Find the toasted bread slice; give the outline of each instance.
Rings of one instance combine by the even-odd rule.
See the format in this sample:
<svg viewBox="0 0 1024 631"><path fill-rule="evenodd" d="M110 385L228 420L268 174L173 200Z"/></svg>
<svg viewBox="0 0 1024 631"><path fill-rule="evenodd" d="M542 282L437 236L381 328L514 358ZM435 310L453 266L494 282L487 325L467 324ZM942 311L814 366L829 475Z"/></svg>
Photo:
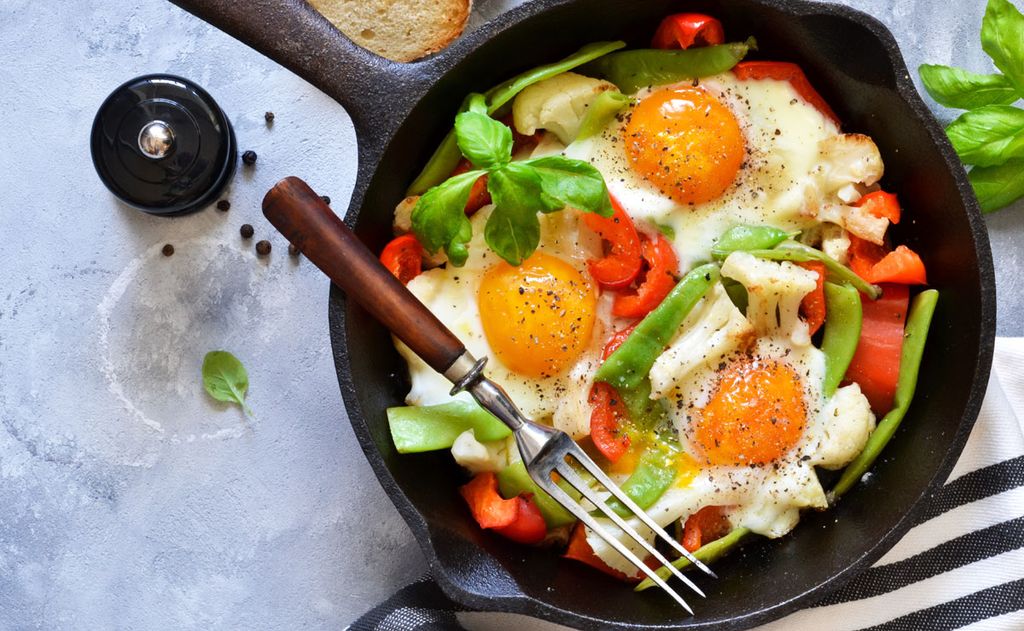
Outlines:
<svg viewBox="0 0 1024 631"><path fill-rule="evenodd" d="M462 33L470 13L472 0L309 0L311 5L357 44L384 57L403 62L416 60L443 49Z"/></svg>

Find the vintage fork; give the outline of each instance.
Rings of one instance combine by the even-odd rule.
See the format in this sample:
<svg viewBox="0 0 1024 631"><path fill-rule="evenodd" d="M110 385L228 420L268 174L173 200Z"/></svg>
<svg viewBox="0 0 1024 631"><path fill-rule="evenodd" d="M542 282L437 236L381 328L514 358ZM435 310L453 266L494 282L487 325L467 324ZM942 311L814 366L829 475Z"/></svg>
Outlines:
<svg viewBox="0 0 1024 631"><path fill-rule="evenodd" d="M466 390L483 406L512 430L523 461L532 479L551 496L692 614L692 609L672 587L597 521L591 510L571 496L552 479L556 474L653 557L699 595L705 594L624 518L617 514L580 473L579 467L623 505L648 529L709 576L716 575L658 525L623 492L566 433L531 421L522 414L502 388L482 374L487 359L476 360L464 346L362 243L311 188L298 178L291 177L283 180L268 192L263 201L263 213L279 231L352 299L362 306L428 364L454 383L452 394Z"/></svg>

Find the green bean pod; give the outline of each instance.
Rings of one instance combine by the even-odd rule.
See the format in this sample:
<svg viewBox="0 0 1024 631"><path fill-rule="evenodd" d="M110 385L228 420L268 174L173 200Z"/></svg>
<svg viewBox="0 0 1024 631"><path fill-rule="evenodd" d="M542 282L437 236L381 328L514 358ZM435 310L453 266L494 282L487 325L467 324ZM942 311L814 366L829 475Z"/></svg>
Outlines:
<svg viewBox="0 0 1024 631"><path fill-rule="evenodd" d="M915 392L921 363L928 332L938 299L938 292L934 290L926 290L917 295L912 301L905 327L904 338L893 408L884 417L870 436L863 450L844 470L839 480L829 495L830 503L835 501L852 487L868 470L891 439L907 412Z"/></svg>
<svg viewBox="0 0 1024 631"><path fill-rule="evenodd" d="M736 528L724 536L697 549L693 554L696 559L706 564L714 562L736 547L751 531L746 528ZM671 563L676 569L683 569L693 564L685 557L681 557ZM647 578L641 582L633 589L638 592L645 590L656 585L651 579ZM672 573L667 567L661 567L656 570L656 574L664 580L668 580Z"/></svg>
<svg viewBox="0 0 1024 631"><path fill-rule="evenodd" d="M487 100L487 115L497 116L504 106L526 87L578 67L624 47L626 42L619 41L590 43L560 61L534 68L488 90L484 95ZM419 195L447 179L462 157L456 141L454 130L450 130L419 174L407 190L406 195ZM464 102L457 113L466 112L468 104Z"/></svg>
<svg viewBox="0 0 1024 631"><path fill-rule="evenodd" d="M601 93L591 102L581 122L580 127L574 142L585 140L601 132L615 115L628 105L630 101L629 97L624 95L620 92L610 90Z"/></svg>
<svg viewBox="0 0 1024 631"><path fill-rule="evenodd" d="M646 378L653 364L677 331L680 325L696 304L719 278L720 273L717 265L709 263L694 269L681 279L662 302L643 319L620 347L605 360L595 373L595 381L608 383L620 391L637 388Z"/></svg>
<svg viewBox="0 0 1024 631"><path fill-rule="evenodd" d="M824 335L821 348L826 358L826 370L823 388L824 397L829 398L834 395L846 372L858 346L862 324L863 315L860 294L855 288L847 284L839 285L826 281L824 288L826 307L826 315Z"/></svg>
<svg viewBox="0 0 1024 631"><path fill-rule="evenodd" d="M455 400L448 403L431 406L404 406L387 408L387 415L392 439L399 453L416 453L451 448L458 436L471 428L477 440L483 442L503 439L511 434L509 428L473 401Z"/></svg>
<svg viewBox="0 0 1024 631"><path fill-rule="evenodd" d="M685 80L717 75L732 69L752 49L757 50L756 40L752 37L743 42L733 42L719 45L678 50L644 49L624 51L606 56L588 65L584 71L604 78L617 85L623 93L630 94L643 87L669 84Z"/></svg>
<svg viewBox="0 0 1024 631"><path fill-rule="evenodd" d="M620 489L640 508L645 510L654 504L665 492L675 480L678 474L671 457L662 450L657 448L646 451L642 456L636 468L626 480L620 485ZM621 516L626 517L632 516L632 512L614 498L608 501L609 507Z"/></svg>

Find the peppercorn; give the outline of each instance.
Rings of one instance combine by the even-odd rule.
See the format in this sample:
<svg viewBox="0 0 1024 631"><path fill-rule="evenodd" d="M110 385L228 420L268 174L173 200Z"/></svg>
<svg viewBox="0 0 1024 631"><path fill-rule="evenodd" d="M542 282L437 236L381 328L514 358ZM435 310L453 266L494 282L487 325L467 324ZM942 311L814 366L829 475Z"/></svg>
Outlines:
<svg viewBox="0 0 1024 631"><path fill-rule="evenodd" d="M252 150L246 150L242 155L242 162L246 165L250 166L256 163L258 157L256 152Z"/></svg>
<svg viewBox="0 0 1024 631"><path fill-rule="evenodd" d="M331 199L330 197L326 195L322 195L321 197L324 202L329 205L331 204Z"/></svg>
<svg viewBox="0 0 1024 631"><path fill-rule="evenodd" d="M173 245L168 243L164 245L162 249L162 253L165 257L169 257L173 255L175 251Z"/></svg>
<svg viewBox="0 0 1024 631"><path fill-rule="evenodd" d="M243 224L240 228L240 233L243 239L251 239L254 235L254 229L252 225L248 224Z"/></svg>
<svg viewBox="0 0 1024 631"><path fill-rule="evenodd" d="M290 243L288 249L288 251L289 255L295 257L299 256L300 252L300 251L295 245Z"/></svg>
<svg viewBox="0 0 1024 631"><path fill-rule="evenodd" d="M268 125L270 125L273 123L275 116L273 112L267 111L264 116L265 120Z"/></svg>
<svg viewBox="0 0 1024 631"><path fill-rule="evenodd" d="M266 256L270 254L272 248L270 242L266 240L262 240L257 243L255 247L256 251L259 256Z"/></svg>
<svg viewBox="0 0 1024 631"><path fill-rule="evenodd" d="M218 210L223 211L228 211L231 206L230 201L223 199L218 201L216 206Z"/></svg>

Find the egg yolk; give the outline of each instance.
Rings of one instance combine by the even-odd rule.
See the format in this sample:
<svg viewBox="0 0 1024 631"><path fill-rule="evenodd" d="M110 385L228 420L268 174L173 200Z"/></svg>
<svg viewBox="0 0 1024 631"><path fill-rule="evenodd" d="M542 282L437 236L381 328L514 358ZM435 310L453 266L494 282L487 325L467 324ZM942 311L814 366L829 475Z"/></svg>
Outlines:
<svg viewBox="0 0 1024 631"><path fill-rule="evenodd" d="M695 441L710 464L737 466L764 464L778 459L792 448L800 438L806 421L806 411L802 387L798 375L789 364L779 361L748 357L728 365L719 374L720 380L709 401L700 414L695 433Z"/></svg>
<svg viewBox="0 0 1024 631"><path fill-rule="evenodd" d="M633 170L660 189L662 193L683 204L699 204L718 198L732 185L744 160L745 149L742 131L733 113L708 91L698 87L682 86L655 91L636 105L624 130L626 148Z"/></svg>
<svg viewBox="0 0 1024 631"><path fill-rule="evenodd" d="M491 348L500 361L512 371L533 377L546 377L560 372L572 363L589 343L594 326L597 297L589 281L567 262L549 255L536 253L517 267L502 262L489 269L483 277L478 294L478 303L484 331Z"/></svg>

